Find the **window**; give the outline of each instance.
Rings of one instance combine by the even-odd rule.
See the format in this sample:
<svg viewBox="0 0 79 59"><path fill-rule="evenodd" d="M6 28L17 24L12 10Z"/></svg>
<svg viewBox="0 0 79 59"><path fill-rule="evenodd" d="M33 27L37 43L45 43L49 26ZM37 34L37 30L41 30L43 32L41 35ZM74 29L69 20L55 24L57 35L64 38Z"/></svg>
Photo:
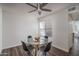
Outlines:
<svg viewBox="0 0 79 59"><path fill-rule="evenodd" d="M41 22L40 23L40 34L41 36L45 36L45 22L43 21Z"/></svg>
<svg viewBox="0 0 79 59"><path fill-rule="evenodd" d="M49 37L52 37L52 27L50 22L41 21L40 24L40 34L41 36L45 36L45 35Z"/></svg>

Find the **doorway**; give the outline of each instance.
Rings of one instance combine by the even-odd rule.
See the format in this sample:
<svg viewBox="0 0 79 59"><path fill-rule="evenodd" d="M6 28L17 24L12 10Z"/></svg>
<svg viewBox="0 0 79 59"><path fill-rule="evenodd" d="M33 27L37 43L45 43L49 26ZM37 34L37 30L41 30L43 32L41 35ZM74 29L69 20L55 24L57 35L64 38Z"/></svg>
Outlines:
<svg viewBox="0 0 79 59"><path fill-rule="evenodd" d="M73 41L73 46L70 51L70 54L74 56L79 56L79 12L76 12L71 14L72 16L72 25L73 29L72 27L73 31L73 39L72 37Z"/></svg>

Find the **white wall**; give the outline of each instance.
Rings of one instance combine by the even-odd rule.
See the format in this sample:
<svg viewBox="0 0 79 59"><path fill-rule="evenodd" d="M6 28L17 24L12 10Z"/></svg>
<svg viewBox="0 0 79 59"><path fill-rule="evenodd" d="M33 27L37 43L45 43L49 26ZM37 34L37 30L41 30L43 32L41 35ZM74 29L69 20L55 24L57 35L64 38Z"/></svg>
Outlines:
<svg viewBox="0 0 79 59"><path fill-rule="evenodd" d="M3 7L3 48L7 48L19 45L21 44L21 40L26 40L25 37L26 35L26 38L29 34L30 35L34 36L38 31L38 24L36 16L32 15L31 15L26 12L27 8L25 5L21 4L4 4Z"/></svg>
<svg viewBox="0 0 79 59"><path fill-rule="evenodd" d="M2 46L2 5L0 3L0 52L1 54Z"/></svg>
<svg viewBox="0 0 79 59"><path fill-rule="evenodd" d="M27 36L31 34L33 37L38 31L38 26L37 17L35 15L29 14L26 12L27 8L25 5L19 4L4 4L3 7L3 12L2 10L3 14L2 17L3 15L3 40L2 45L3 43L3 48L7 48L19 45L22 43L19 41L24 40L25 40L25 35ZM68 52L70 47L71 46L68 46L71 41L72 40L69 40L71 36L70 37L71 32L68 31L70 31L68 17L68 12L65 10L59 12L58 13L52 14L43 18L40 18L40 20L45 20L47 22L52 24L52 34L53 34L49 41L52 41L52 44L53 46Z"/></svg>
<svg viewBox="0 0 79 59"><path fill-rule="evenodd" d="M52 39L52 45L57 48L61 49L67 52L69 51L70 46L68 46L69 42L67 41L71 41L69 39L69 34L70 36L69 32L71 29L69 27L68 14L69 13L65 10L63 10L57 13L53 14L52 14L48 16L41 18L40 19L40 20L44 20L49 22L49 20L52 24L52 34L53 34L51 39L50 42Z"/></svg>

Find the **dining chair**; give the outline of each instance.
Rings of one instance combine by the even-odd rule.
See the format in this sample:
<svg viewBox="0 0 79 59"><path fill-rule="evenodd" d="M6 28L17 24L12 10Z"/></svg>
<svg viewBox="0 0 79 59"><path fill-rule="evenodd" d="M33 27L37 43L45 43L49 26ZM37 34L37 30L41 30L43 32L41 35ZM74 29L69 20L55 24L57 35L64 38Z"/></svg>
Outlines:
<svg viewBox="0 0 79 59"><path fill-rule="evenodd" d="M48 36L44 36L45 42L46 43L48 43Z"/></svg>
<svg viewBox="0 0 79 59"><path fill-rule="evenodd" d="M31 35L27 36L27 41L28 43L32 43L33 41L33 39Z"/></svg>
<svg viewBox="0 0 79 59"><path fill-rule="evenodd" d="M33 39L31 35L30 35L26 38L28 38L28 44L29 42L28 47L32 49L35 47L30 43L33 43Z"/></svg>
<svg viewBox="0 0 79 59"><path fill-rule="evenodd" d="M53 42L49 42L45 48L43 53L46 57L47 53L47 51L48 53L51 48L51 43Z"/></svg>
<svg viewBox="0 0 79 59"><path fill-rule="evenodd" d="M32 55L28 48L27 47L25 43L26 42L21 41L23 48L28 54L28 55Z"/></svg>

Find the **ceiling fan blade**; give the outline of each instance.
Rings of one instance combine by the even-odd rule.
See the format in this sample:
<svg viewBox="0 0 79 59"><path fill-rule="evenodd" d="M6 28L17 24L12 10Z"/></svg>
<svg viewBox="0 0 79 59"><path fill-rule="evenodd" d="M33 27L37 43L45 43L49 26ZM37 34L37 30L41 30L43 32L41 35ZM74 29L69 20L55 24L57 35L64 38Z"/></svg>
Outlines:
<svg viewBox="0 0 79 59"><path fill-rule="evenodd" d="M44 3L40 4L40 6L41 8L47 5L49 3Z"/></svg>
<svg viewBox="0 0 79 59"><path fill-rule="evenodd" d="M25 3L28 5L33 7L37 9L38 7L33 5L29 3Z"/></svg>
<svg viewBox="0 0 79 59"><path fill-rule="evenodd" d="M27 12L30 13L36 11L38 9L34 9L34 10Z"/></svg>
<svg viewBox="0 0 79 59"><path fill-rule="evenodd" d="M53 10L47 9L42 9L40 10L51 12Z"/></svg>

